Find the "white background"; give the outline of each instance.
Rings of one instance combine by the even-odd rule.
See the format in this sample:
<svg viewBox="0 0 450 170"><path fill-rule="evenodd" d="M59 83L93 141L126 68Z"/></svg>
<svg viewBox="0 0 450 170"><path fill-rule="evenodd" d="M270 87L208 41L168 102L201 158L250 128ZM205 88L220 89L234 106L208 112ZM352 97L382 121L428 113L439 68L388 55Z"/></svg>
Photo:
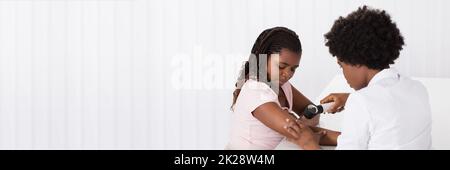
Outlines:
<svg viewBox="0 0 450 170"><path fill-rule="evenodd" d="M338 0L113 0L0 0L0 149L223 149L228 137L232 90L240 62L246 59L255 39L263 29L275 26L286 26L299 34L303 47L301 65L291 82L309 98L315 99L327 84L340 70L324 45L323 34L329 30L334 20L353 11L363 4L387 10L398 25L407 42L395 66L403 73L412 76L450 78L450 58L448 52L450 42L450 10L450 0L388 0L366 1Z"/></svg>

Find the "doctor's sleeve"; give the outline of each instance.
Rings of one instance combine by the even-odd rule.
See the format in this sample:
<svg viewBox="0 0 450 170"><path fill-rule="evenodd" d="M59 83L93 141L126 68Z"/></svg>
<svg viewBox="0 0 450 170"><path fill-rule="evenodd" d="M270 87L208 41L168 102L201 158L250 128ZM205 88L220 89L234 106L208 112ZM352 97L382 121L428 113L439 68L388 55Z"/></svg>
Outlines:
<svg viewBox="0 0 450 170"><path fill-rule="evenodd" d="M368 149L368 145L370 137L369 128L369 123L370 118L369 113L362 97L356 92L351 94L348 99L345 107L345 111L340 114L343 114L343 121L341 127L341 134L337 140L337 145L336 149L345 150L349 150L354 149L359 150Z"/></svg>

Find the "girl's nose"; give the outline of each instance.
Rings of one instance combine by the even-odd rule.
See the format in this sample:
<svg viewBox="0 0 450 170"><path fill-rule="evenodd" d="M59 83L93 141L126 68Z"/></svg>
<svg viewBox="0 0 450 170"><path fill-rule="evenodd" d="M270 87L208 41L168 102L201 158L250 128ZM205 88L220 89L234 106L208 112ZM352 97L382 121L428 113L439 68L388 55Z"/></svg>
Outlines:
<svg viewBox="0 0 450 170"><path fill-rule="evenodd" d="M292 75L292 71L288 70L283 70L281 73L282 76L288 78L290 78Z"/></svg>

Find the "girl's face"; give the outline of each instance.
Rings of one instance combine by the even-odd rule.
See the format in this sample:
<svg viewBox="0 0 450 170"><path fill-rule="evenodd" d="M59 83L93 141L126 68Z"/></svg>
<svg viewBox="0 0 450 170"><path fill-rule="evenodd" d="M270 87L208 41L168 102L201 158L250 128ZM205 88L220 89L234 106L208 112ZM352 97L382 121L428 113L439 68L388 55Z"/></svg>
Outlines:
<svg viewBox="0 0 450 170"><path fill-rule="evenodd" d="M279 54L274 54L270 55L268 65L268 73L270 77L272 82L277 81L279 81L280 86L287 82L288 81L292 78L296 70L299 66L300 58L301 58L301 54L293 52L290 50L283 48L280 52Z"/></svg>
<svg viewBox="0 0 450 170"><path fill-rule="evenodd" d="M356 90L358 90L367 86L368 82L367 77L368 68L365 66L355 65L351 65L344 62L342 62L338 60L337 62L340 67L342 68L344 76L346 80L350 87Z"/></svg>

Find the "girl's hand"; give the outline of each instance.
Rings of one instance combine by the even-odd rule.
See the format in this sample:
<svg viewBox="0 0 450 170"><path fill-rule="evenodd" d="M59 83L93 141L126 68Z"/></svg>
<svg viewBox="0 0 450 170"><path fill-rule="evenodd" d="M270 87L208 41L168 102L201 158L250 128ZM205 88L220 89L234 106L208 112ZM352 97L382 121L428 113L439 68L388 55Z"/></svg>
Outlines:
<svg viewBox="0 0 450 170"><path fill-rule="evenodd" d="M320 101L321 104L326 103L335 102L335 104L329 108L326 112L330 113L334 113L339 112L343 110L346 102L348 98L349 94L350 93L332 93Z"/></svg>
<svg viewBox="0 0 450 170"><path fill-rule="evenodd" d="M289 139L287 140L291 141L296 144L300 147L306 150L309 150L320 149L319 142L321 137L325 135L326 135L326 131L313 132L309 127L303 124L298 121L295 122L288 119L286 119L287 124L285 128L289 134L291 134L294 138Z"/></svg>

